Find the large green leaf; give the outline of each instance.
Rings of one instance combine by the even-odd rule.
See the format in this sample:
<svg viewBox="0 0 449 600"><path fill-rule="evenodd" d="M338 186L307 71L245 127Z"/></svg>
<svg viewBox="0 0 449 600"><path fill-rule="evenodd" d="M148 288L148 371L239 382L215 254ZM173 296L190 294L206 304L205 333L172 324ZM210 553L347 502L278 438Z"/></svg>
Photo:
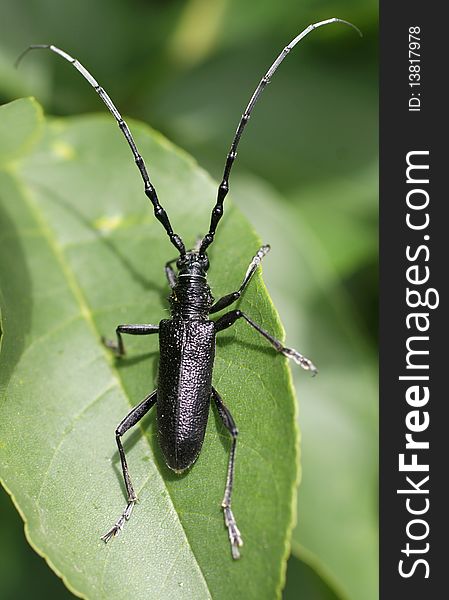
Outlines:
<svg viewBox="0 0 449 600"><path fill-rule="evenodd" d="M318 234L321 230L320 213L316 212L313 224L303 217L301 208L285 204L271 187L257 179L244 177L234 181L234 192L240 207L250 214L256 227L272 244L273 261L266 263L265 270L275 302L283 316L289 341L296 347L304 348L317 365L320 374L315 378L301 377L302 373L294 372L294 379L301 399L300 413L302 448L301 454L302 478L298 499L298 523L292 537L292 552L315 569L342 598L372 600L378 599L378 524L377 520L378 432L377 357L367 343L359 313L342 287L336 265L343 271L349 260L342 261L343 252L335 257L337 244ZM338 182L327 193L334 194L337 202L333 210L337 215L341 209ZM373 177L365 182L368 190L376 189L377 179L375 169L370 169ZM351 244L356 236L348 236L348 257L351 246L356 254L361 245ZM358 185L346 186L357 198L360 191ZM324 234L331 217L324 218ZM324 214L330 207L325 203ZM344 206L350 204L346 196ZM367 246L362 253L368 254Z"/></svg>
<svg viewBox="0 0 449 600"><path fill-rule="evenodd" d="M215 412L211 413L202 454L193 468L182 478L167 469L158 446L153 414L125 442L130 468L140 500L122 535L105 546L99 539L120 514L125 500L113 431L131 407L156 386L157 338L128 339L128 357L117 362L100 343L102 333L111 336L118 322L155 322L167 316L167 288L162 267L173 255L173 249L149 207L127 148L108 115L45 122L36 103L25 99L0 108L0 131L17 132L17 137L1 134L0 145L3 167L0 173L0 280L3 336L1 360L0 449L1 478L23 517L28 540L75 593L90 598L272 598L281 594L293 518L297 475L297 440L296 411L287 364L248 327L240 323L219 337L213 382L231 409L240 431L233 507L245 541L240 562L232 560L220 508L230 441ZM136 139L148 161L152 177L174 225L189 246L206 229L216 186L189 158L149 129L135 124ZM210 280L216 297L235 289L260 242L246 221L229 203L211 254ZM259 323L280 337L282 329L258 272L240 304Z"/></svg>

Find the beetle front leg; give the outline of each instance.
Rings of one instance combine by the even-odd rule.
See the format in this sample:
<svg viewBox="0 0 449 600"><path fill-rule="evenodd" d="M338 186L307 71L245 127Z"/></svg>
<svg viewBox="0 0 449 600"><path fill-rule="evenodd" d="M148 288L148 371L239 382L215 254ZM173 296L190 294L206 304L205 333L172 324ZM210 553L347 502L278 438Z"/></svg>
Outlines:
<svg viewBox="0 0 449 600"><path fill-rule="evenodd" d="M135 503L137 499L130 477L124 449L120 438L132 427L139 422L142 418L152 407L156 403L157 397L157 390L155 390L144 399L140 404L133 408L125 418L121 421L116 430L116 441L120 457L122 469L127 495L127 505L119 518L112 528L107 533L100 538L106 543L113 537L119 534L122 529L124 524L130 517Z"/></svg>
<svg viewBox="0 0 449 600"><path fill-rule="evenodd" d="M264 257L270 250L270 245L263 245L253 258L248 268L240 288L236 291L226 295L221 298L214 303L209 310L209 314L215 313L229 306L238 300Z"/></svg>
<svg viewBox="0 0 449 600"><path fill-rule="evenodd" d="M214 322L217 332L232 326L238 318L243 318L246 322L259 332L276 350L285 356L292 359L304 369L311 371L313 377L316 375L318 371L314 364L310 360L294 349L283 346L283 344L249 318L246 314L239 310L235 310L227 313Z"/></svg>
<svg viewBox="0 0 449 600"><path fill-rule="evenodd" d="M116 329L117 342L101 337L103 343L107 348L112 349L117 357L121 357L125 355L126 352L121 334L140 335L147 335L159 333L159 328L157 325L147 324L130 324L126 325L118 325Z"/></svg>
<svg viewBox="0 0 449 600"><path fill-rule="evenodd" d="M177 277L175 271L172 266L173 263L176 263L177 259L178 258L170 260L166 263L165 268L165 274L170 287L172 289L174 288L177 282Z"/></svg>
<svg viewBox="0 0 449 600"><path fill-rule="evenodd" d="M214 400L221 419L224 425L232 436L232 441L228 465L227 478L222 506L224 513L225 526L227 527L231 546L232 557L236 559L240 558L239 547L243 546L243 541L231 508L231 499L234 477L236 446L238 431L232 416L228 408L226 407L216 389L212 387L212 396Z"/></svg>

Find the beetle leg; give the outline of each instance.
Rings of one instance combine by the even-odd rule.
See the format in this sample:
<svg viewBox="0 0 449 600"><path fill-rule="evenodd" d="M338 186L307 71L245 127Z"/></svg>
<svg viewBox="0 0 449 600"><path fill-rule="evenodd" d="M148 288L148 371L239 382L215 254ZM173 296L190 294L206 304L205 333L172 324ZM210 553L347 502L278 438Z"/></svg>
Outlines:
<svg viewBox="0 0 449 600"><path fill-rule="evenodd" d="M147 324L129 324L127 325L121 325L117 326L116 331L117 341L115 342L107 339L103 337L101 338L104 345L108 348L112 349L117 357L121 357L125 355L125 350L122 335L123 333L133 335L147 335L154 334L159 332L159 328L157 325Z"/></svg>
<svg viewBox="0 0 449 600"><path fill-rule="evenodd" d="M179 259L175 258L167 262L165 266L165 274L169 284L170 288L173 289L177 283L177 279L175 271L171 265L177 261Z"/></svg>
<svg viewBox="0 0 449 600"><path fill-rule="evenodd" d="M275 349L286 357L291 358L305 370L310 370L314 377L318 371L314 364L307 358L294 349L283 346L283 344L249 318L246 314L239 310L233 310L220 317L215 323L216 330L217 332L227 328L233 325L237 319L242 318L262 335Z"/></svg>
<svg viewBox="0 0 449 600"><path fill-rule="evenodd" d="M155 390L144 399L140 404L133 408L125 418L121 422L115 431L117 444L121 462L123 476L127 493L127 497L128 503L120 517L114 525L101 539L106 543L113 537L119 534L124 524L130 517L135 503L137 499L129 474L125 453L120 439L123 434L139 422L142 418L152 407L156 403L157 397L157 390Z"/></svg>
<svg viewBox="0 0 449 600"><path fill-rule="evenodd" d="M209 310L209 314L215 313L229 306L239 299L254 273L264 257L270 250L270 245L263 245L253 258L248 268L240 288L236 291L226 295L221 298L214 303Z"/></svg>
<svg viewBox="0 0 449 600"><path fill-rule="evenodd" d="M212 396L215 402L218 412L223 423L232 436L232 441L228 465L226 486L222 506L224 513L225 526L227 527L231 546L232 555L234 559L240 558L239 547L243 545L243 541L231 508L231 498L233 486L235 461L236 443L237 442L238 430L229 409L226 407L216 389L212 387Z"/></svg>

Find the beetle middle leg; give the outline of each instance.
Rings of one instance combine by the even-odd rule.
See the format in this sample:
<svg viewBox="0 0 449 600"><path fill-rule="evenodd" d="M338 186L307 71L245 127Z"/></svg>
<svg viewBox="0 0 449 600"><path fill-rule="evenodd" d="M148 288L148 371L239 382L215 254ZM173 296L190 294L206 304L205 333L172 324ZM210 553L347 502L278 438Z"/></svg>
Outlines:
<svg viewBox="0 0 449 600"><path fill-rule="evenodd" d="M238 548L243 545L243 541L231 508L231 498L233 486L235 462L235 456L238 431L232 416L229 410L225 405L216 389L212 386L212 396L214 400L221 419L224 425L232 436L232 441L228 465L226 486L222 506L224 513L225 524L228 530L231 547L232 555L234 559L238 559L240 555Z"/></svg>
<svg viewBox="0 0 449 600"><path fill-rule="evenodd" d="M115 342L102 337L103 344L108 348L112 349L117 357L122 357L126 353L122 337L122 334L139 335L147 335L159 333L159 328L157 325L147 324L128 324L126 325L121 325L117 326L116 331L117 341Z"/></svg>
<svg viewBox="0 0 449 600"><path fill-rule="evenodd" d="M291 358L305 370L310 370L313 376L317 374L318 371L314 364L307 358L296 350L292 348L285 347L282 343L262 328L251 319L246 314L239 310L234 310L227 313L215 321L216 332L218 332L231 326L240 318L242 318L262 335L275 349L286 357Z"/></svg>
<svg viewBox="0 0 449 600"><path fill-rule="evenodd" d="M120 438L132 427L137 424L156 402L157 398L157 390L152 391L140 404L133 408L117 427L116 432L116 440L121 462L123 476L127 494L127 505L119 518L112 528L107 533L100 538L106 543L113 537L119 534L124 524L130 518L134 505L137 499L130 477L124 449Z"/></svg>

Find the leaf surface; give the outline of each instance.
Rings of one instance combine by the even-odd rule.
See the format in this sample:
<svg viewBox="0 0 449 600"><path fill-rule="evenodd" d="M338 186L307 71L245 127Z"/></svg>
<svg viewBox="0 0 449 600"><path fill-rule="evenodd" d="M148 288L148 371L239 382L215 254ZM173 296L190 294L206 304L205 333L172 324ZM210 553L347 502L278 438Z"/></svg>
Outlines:
<svg viewBox="0 0 449 600"><path fill-rule="evenodd" d="M158 336L126 339L128 354L121 362L114 359L100 343L101 335L113 336L117 323L154 323L167 316L168 289L162 266L174 256L173 248L147 203L132 157L108 115L46 121L34 101L22 100L0 108L0 132L16 130L22 113L28 116L20 144L6 136L0 137L0 279L2 323L0 422L0 476L24 519L27 538L75 594L88 598L180 598L268 598L280 596L294 511L297 464L296 408L285 358L279 356L247 325L239 323L219 336L213 382L231 410L240 430L233 506L245 543L240 561L232 561L220 506L223 495L230 440L216 413L211 410L204 446L196 465L183 476L177 476L165 466L156 437L155 414L150 414L124 441L131 475L140 500L122 534L105 546L99 538L115 522L126 502L113 430L130 409L157 386ZM132 125L136 141L148 163L151 176L174 227L190 247L207 228L217 186L188 157L146 126ZM210 281L216 298L237 288L260 242L246 220L229 203L210 255ZM260 325L282 338L281 325L258 272L239 304Z"/></svg>

